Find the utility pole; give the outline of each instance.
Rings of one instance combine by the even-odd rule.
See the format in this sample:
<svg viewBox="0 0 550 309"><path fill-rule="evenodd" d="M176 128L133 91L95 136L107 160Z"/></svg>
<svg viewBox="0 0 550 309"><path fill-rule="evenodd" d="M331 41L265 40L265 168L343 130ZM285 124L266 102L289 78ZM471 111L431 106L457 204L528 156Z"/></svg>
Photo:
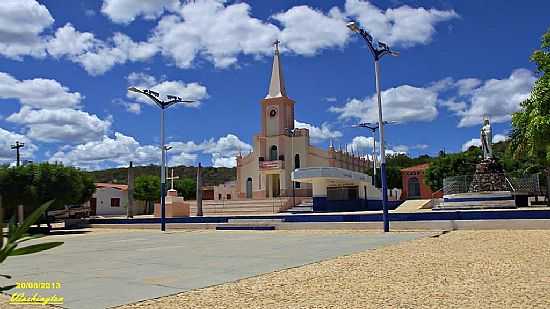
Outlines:
<svg viewBox="0 0 550 309"><path fill-rule="evenodd" d="M128 169L128 201L127 214L127 218L133 218L134 208L133 210L134 202L134 196L133 198L134 190L134 180L133 163L131 160Z"/></svg>
<svg viewBox="0 0 550 309"><path fill-rule="evenodd" d="M20 167L20 148L22 148L24 147L24 143L20 143L19 141L16 141L15 145L11 145L11 149L13 150L14 148L16 151L16 166Z"/></svg>
<svg viewBox="0 0 550 309"><path fill-rule="evenodd" d="M196 215L199 216L203 216L202 201L202 182L201 167L201 163L199 163L197 169L196 188L196 197L197 211Z"/></svg>

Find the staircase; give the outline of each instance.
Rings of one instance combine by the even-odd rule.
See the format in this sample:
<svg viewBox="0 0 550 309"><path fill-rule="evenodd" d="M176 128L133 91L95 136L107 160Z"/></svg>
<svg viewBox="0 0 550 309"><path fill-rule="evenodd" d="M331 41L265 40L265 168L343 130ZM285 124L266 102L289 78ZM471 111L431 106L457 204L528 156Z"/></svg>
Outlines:
<svg viewBox="0 0 550 309"><path fill-rule="evenodd" d="M275 214L285 210L288 204L288 198L277 198L275 199L249 200L233 200L217 201L209 200L203 201L203 215L208 216L222 216L245 215L258 215ZM197 214L196 201L188 201L190 204L190 211L192 216Z"/></svg>
<svg viewBox="0 0 550 309"><path fill-rule="evenodd" d="M303 199L301 203L293 207L288 209L286 212L295 214L302 213L312 213L313 211L313 202L312 198L306 198L308 199Z"/></svg>
<svg viewBox="0 0 550 309"><path fill-rule="evenodd" d="M275 230L277 223L281 223L285 220L281 219L229 219L227 223L221 223L216 226L216 230L264 230L262 231L269 230Z"/></svg>

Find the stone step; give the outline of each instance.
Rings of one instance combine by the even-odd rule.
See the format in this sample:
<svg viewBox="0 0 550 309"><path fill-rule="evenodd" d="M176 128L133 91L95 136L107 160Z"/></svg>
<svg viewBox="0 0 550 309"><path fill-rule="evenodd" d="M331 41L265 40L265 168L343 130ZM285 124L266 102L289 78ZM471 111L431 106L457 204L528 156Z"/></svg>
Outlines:
<svg viewBox="0 0 550 309"><path fill-rule="evenodd" d="M216 225L216 230L227 230L240 231L244 230L263 231L270 231L277 230L275 226L263 226L249 225L251 226L246 225L242 226L242 225L234 225L228 226L230 225L224 225L222 226L218 225L217 227Z"/></svg>
<svg viewBox="0 0 550 309"><path fill-rule="evenodd" d="M284 222L284 219L229 219L227 224L267 224L280 223Z"/></svg>
<svg viewBox="0 0 550 309"><path fill-rule="evenodd" d="M309 213L313 212L313 207L311 206L298 206L291 208L285 211L287 212L290 213Z"/></svg>

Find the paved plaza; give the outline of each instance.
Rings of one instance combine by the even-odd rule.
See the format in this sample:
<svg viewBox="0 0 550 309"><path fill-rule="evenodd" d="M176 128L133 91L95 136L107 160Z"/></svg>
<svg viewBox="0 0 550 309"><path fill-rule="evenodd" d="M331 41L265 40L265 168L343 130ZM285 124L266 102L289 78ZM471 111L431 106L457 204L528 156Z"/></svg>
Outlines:
<svg viewBox="0 0 550 309"><path fill-rule="evenodd" d="M210 286L280 270L299 266L401 242L429 236L434 233L375 233L371 232L319 231L183 231L162 233L154 230L95 230L87 233L48 236L45 240L66 242L60 247L33 255L10 258L2 265L2 273L11 274L16 281L34 281L61 282L62 286L60 290L37 290L42 296L56 294L65 298L64 308L101 308L125 304ZM11 290L10 292L23 292L31 295L33 290Z"/></svg>

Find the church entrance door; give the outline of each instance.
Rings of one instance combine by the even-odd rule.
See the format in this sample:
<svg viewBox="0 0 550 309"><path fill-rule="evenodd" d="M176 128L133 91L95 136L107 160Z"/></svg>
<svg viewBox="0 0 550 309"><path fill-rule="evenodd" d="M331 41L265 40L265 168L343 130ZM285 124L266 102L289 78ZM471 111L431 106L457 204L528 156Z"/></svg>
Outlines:
<svg viewBox="0 0 550 309"><path fill-rule="evenodd" d="M252 199L252 178L249 177L247 180L246 187L246 198L250 199L251 197Z"/></svg>
<svg viewBox="0 0 550 309"><path fill-rule="evenodd" d="M270 174L272 175L268 175L269 182L269 186L268 195L270 195L269 197L275 198L280 196L280 179L279 174Z"/></svg>

